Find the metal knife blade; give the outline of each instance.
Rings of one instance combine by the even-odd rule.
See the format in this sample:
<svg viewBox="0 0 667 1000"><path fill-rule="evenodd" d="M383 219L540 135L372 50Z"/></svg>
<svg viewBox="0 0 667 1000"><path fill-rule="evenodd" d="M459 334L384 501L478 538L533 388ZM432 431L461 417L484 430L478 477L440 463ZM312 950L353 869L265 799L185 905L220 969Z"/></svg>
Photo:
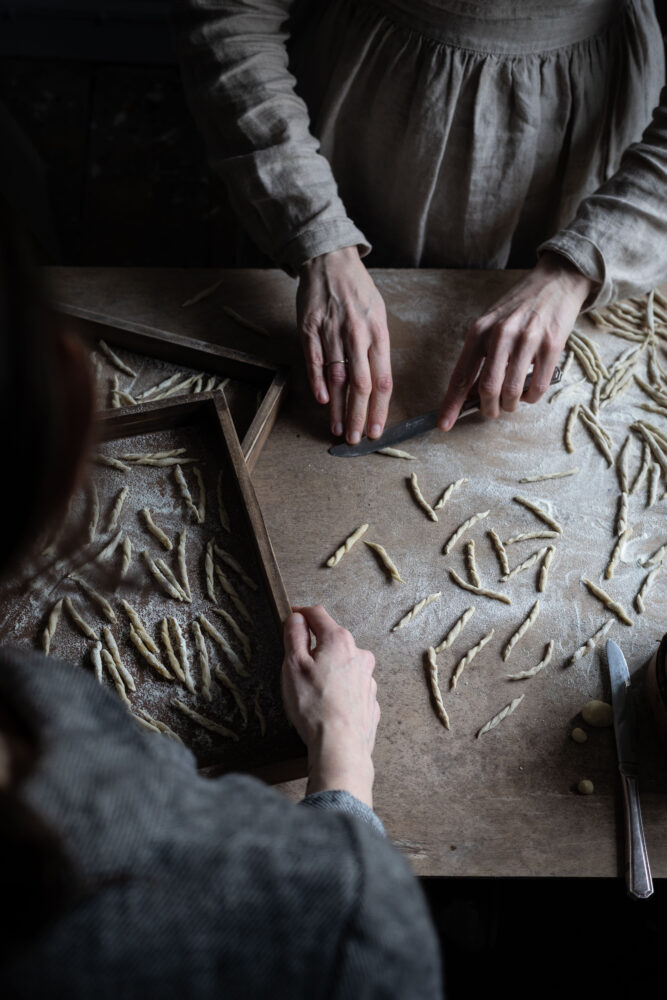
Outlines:
<svg viewBox="0 0 667 1000"><path fill-rule="evenodd" d="M359 457L399 443L436 428L439 410L433 410L426 413L400 422L387 429L379 438L371 439L364 436L357 445L341 444L334 445L328 449L330 454L337 457ZM479 410L480 401L478 397L472 397L463 404L457 421ZM557 367L554 371L551 381L552 385L561 381L561 369ZM530 386L532 372L525 379L523 394L527 391Z"/></svg>
<svg viewBox="0 0 667 1000"><path fill-rule="evenodd" d="M625 875L629 895L637 899L646 898L654 893L640 808L637 779L638 767L634 744L634 716L630 676L623 653L613 640L607 640L606 653L610 676L616 745L624 799L626 850Z"/></svg>

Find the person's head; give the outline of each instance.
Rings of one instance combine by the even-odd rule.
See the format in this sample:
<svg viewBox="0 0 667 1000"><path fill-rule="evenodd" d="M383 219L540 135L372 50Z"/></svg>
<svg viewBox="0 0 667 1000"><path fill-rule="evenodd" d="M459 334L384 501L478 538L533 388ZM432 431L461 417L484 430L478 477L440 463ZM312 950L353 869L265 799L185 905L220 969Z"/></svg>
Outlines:
<svg viewBox="0 0 667 1000"><path fill-rule="evenodd" d="M86 356L78 340L68 335L59 316L47 306L39 275L31 260L28 246L9 209L0 200L0 451L3 467L3 530L0 534L0 581L13 570L63 511L79 477L91 435L94 391Z"/></svg>

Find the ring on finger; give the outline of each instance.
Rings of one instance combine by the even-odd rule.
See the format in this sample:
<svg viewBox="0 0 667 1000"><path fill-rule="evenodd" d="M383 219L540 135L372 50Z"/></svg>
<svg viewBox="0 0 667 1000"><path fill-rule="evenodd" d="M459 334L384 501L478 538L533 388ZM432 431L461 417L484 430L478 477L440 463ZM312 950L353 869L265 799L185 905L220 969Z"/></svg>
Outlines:
<svg viewBox="0 0 667 1000"><path fill-rule="evenodd" d="M323 367L326 369L332 365L341 364L347 366L348 364L348 359L336 359L338 360L329 361L325 363Z"/></svg>

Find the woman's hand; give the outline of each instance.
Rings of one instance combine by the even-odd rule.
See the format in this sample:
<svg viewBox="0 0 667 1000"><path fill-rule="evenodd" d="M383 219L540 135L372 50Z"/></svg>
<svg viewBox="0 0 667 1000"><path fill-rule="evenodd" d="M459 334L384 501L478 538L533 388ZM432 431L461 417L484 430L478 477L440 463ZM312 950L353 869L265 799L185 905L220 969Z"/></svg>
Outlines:
<svg viewBox="0 0 667 1000"><path fill-rule="evenodd" d="M556 364L582 305L591 292L592 283L561 255L545 252L535 267L470 326L441 407L438 422L439 429L445 431L452 427L477 377L481 412L486 417L498 417L501 409L512 412L517 408L529 368L534 365L530 388L523 399L530 403L538 402L548 387Z"/></svg>
<svg viewBox="0 0 667 1000"><path fill-rule="evenodd" d="M285 655L282 672L282 690L286 713L308 748L309 770L308 793L324 790L346 790L372 807L373 766L371 758L381 711L376 699L377 684L372 676L376 660L371 652L358 649L351 634L335 622L321 606L301 608L287 619L284 629ZM311 650L310 631L315 635L315 647Z"/></svg>
<svg viewBox="0 0 667 1000"><path fill-rule="evenodd" d="M297 322L305 356L311 389L319 403L330 403L330 424L332 433L338 437L345 432L348 443L355 444L360 440L368 413L368 436L374 438L379 437L385 425L392 388L389 339L384 302L360 258L356 247L347 247L312 259L301 266L297 296Z"/></svg>

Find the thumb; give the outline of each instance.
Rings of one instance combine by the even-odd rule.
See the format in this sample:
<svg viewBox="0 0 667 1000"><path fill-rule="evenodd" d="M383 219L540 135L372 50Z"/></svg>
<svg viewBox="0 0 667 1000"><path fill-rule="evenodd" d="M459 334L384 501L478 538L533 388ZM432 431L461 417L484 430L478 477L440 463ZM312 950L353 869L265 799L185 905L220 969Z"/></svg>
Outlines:
<svg viewBox="0 0 667 1000"><path fill-rule="evenodd" d="M286 656L303 657L307 657L310 652L310 631L305 617L301 614L297 612L289 615L285 621L283 635Z"/></svg>

